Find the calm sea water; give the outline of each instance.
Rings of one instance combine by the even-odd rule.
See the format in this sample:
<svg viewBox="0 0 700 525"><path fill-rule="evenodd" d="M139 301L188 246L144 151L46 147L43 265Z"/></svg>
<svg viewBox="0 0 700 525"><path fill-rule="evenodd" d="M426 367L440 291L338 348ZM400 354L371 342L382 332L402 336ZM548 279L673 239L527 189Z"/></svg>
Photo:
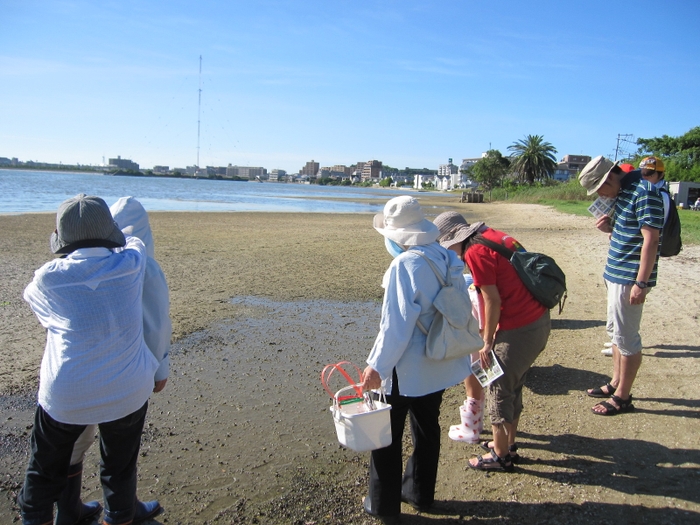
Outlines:
<svg viewBox="0 0 700 525"><path fill-rule="evenodd" d="M278 183L263 183L214 180L118 176L67 172L12 170L0 170L0 213L10 213L55 212L61 202L79 193L101 196L110 205L123 196L134 196L150 211L247 211L325 213L378 213L387 200L397 195L396 190ZM363 202L368 200L376 200L376 204Z"/></svg>

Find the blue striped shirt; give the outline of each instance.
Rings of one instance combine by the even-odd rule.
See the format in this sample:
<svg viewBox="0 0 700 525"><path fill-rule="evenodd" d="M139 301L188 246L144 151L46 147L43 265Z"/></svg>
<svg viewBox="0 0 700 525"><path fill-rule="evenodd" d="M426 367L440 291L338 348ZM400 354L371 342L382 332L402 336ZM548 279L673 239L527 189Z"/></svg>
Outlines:
<svg viewBox="0 0 700 525"><path fill-rule="evenodd" d="M632 284L636 281L640 263L643 240L641 232L642 226L647 226L661 230L664 222L664 212L663 201L658 189L646 180L628 176L623 179L621 190L616 200L613 221L613 229L604 274L604 278L608 281L622 285ZM656 260L650 277L647 282L651 286L655 286L657 276L658 254L657 250Z"/></svg>

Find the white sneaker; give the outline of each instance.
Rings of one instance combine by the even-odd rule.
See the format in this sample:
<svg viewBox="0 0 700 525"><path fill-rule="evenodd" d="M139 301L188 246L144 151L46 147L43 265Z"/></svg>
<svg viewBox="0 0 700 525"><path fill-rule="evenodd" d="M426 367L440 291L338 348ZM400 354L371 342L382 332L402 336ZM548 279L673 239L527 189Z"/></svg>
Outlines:
<svg viewBox="0 0 700 525"><path fill-rule="evenodd" d="M612 348L613 344L612 342L606 342L605 344L604 342L604 347L607 348Z"/></svg>
<svg viewBox="0 0 700 525"><path fill-rule="evenodd" d="M601 354L607 356L612 356L613 354L612 348L604 348L601 350Z"/></svg>

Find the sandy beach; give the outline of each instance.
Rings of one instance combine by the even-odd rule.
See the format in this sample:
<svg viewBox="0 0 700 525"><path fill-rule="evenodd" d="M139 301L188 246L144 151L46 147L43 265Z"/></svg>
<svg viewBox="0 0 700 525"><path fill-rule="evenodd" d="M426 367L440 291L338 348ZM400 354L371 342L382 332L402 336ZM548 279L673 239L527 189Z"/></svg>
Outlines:
<svg viewBox="0 0 700 525"><path fill-rule="evenodd" d="M317 377L325 364L346 358L362 367L378 327L382 275L390 261L381 237L371 228L371 215L252 213L158 213L151 214L157 257L169 281L174 332L170 380L164 392L152 395L139 464L139 497L160 500L166 511L154 524L371 524L376 522L362 512L360 501L366 490L368 456L339 447L328 408L330 402ZM457 423L464 390L459 385L448 390L442 408L443 439L435 513L418 513L405 504L406 524L497 523L700 523L700 320L700 246L687 246L679 256L660 261L659 284L648 296L643 325L644 360L633 390L636 412L609 418L593 415L584 389L605 384L612 370L611 359L599 353L605 340L605 296L602 274L608 238L593 228L593 218L565 215L543 206L522 204L463 204L420 196L429 219L451 206L472 221L481 220L518 238L528 250L551 254L567 273L569 296L561 316L554 311L549 345L537 361L527 381L519 439L521 462L514 475L468 471L466 459L481 452L477 447L448 440L448 425ZM47 240L56 220L54 214L0 215L0 524L18 521L14 498L23 481L45 333L21 296L35 269L51 258ZM98 446L93 446L85 463L84 499L101 499Z"/></svg>

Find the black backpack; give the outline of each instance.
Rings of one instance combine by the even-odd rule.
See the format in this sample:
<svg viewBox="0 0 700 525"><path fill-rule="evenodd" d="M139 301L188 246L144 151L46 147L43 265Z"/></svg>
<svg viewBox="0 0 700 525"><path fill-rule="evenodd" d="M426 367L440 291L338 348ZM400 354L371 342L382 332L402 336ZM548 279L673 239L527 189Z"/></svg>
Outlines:
<svg viewBox="0 0 700 525"><path fill-rule="evenodd" d="M668 196L669 207L668 216L665 222L662 230L661 243L659 249L659 253L661 257L670 257L678 255L682 249L681 230L681 224L676 206L674 200L666 190L662 188L661 192L665 192Z"/></svg>
<svg viewBox="0 0 700 525"><path fill-rule="evenodd" d="M554 259L544 254L533 252L521 252L511 250L505 246L486 239L482 238L475 241L488 247L507 259L511 264L525 286L535 299L549 309L553 308L558 305L560 315L567 297L566 279L565 275Z"/></svg>

